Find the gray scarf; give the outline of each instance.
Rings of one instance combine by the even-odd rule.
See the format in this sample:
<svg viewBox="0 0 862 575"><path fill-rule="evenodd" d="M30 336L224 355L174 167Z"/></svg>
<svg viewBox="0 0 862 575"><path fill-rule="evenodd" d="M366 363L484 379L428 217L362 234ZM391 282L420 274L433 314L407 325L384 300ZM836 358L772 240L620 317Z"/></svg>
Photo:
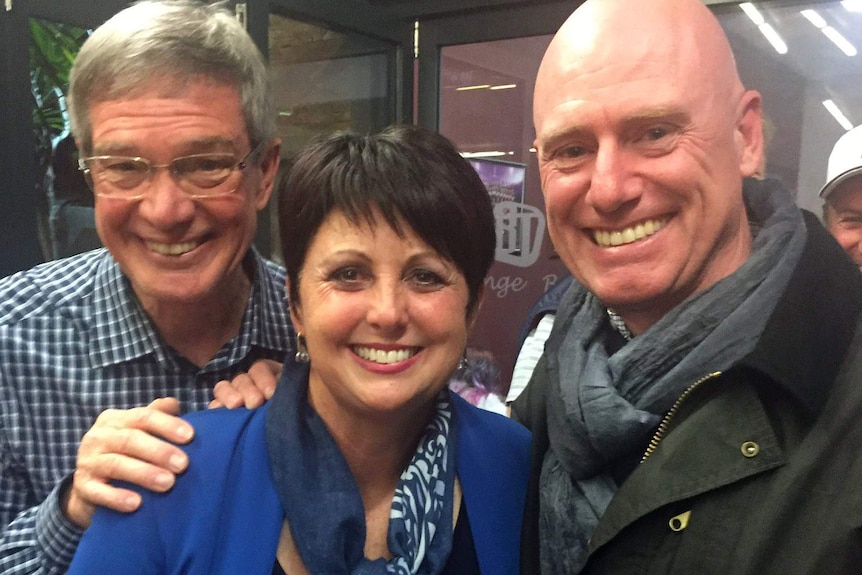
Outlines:
<svg viewBox="0 0 862 575"><path fill-rule="evenodd" d="M605 307L579 284L574 284L563 299L545 350L549 380L547 403L550 447L543 463L540 482L540 550L543 575L571 575L579 572L587 560L587 543L618 487L609 472L613 465L646 445L660 420L684 390L705 374L729 368L754 348L801 255L807 235L801 214L778 182L747 180L744 187L745 201L753 227L763 226L753 241L751 255L737 271L676 307L648 330L608 357L605 344L610 328Z"/></svg>

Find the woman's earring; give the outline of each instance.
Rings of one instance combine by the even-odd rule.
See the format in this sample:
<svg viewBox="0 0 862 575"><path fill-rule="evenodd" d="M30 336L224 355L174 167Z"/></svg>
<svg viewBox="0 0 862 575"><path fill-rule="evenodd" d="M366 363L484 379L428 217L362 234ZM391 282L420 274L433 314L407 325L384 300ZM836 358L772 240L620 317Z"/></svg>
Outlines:
<svg viewBox="0 0 862 575"><path fill-rule="evenodd" d="M306 346L305 338L301 333L297 333L296 338L296 344L297 350L295 356L295 361L298 363L309 363L310 359Z"/></svg>
<svg viewBox="0 0 862 575"><path fill-rule="evenodd" d="M458 371L463 371L468 369L469 367L469 363L467 357L467 353L466 349L465 349L461 358L457 366Z"/></svg>

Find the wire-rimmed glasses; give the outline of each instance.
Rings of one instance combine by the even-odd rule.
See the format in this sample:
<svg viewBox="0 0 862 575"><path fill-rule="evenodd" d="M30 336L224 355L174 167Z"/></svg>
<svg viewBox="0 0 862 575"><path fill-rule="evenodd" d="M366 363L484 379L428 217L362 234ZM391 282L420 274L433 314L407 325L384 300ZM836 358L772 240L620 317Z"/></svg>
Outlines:
<svg viewBox="0 0 862 575"><path fill-rule="evenodd" d="M210 198L233 193L237 188L235 176L247 167L250 161L263 147L262 141L240 160L236 155L229 153L205 153L178 157L165 164L153 164L150 160L140 157L105 155L87 157L78 159L78 167L83 173L90 188L99 196L128 200L137 200L143 198L146 192L145 183L151 181L156 169L166 168L183 191L193 198Z"/></svg>

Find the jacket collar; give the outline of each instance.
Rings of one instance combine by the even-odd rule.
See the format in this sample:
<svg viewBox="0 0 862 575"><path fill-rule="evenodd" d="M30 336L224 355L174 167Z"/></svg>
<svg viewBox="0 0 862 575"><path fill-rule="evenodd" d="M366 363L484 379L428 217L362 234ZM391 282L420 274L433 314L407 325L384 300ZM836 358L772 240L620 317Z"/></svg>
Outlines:
<svg viewBox="0 0 862 575"><path fill-rule="evenodd" d="M761 371L792 395L813 415L820 411L846 354L855 331L862 305L862 275L813 214L803 211L808 237L803 253L754 350L743 360L742 365Z"/></svg>

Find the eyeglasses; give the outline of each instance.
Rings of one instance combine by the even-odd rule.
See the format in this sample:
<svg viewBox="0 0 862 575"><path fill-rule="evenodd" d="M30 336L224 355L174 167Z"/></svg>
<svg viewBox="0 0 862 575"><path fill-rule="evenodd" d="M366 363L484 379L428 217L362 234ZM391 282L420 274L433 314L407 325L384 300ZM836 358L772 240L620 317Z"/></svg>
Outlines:
<svg viewBox="0 0 862 575"><path fill-rule="evenodd" d="M145 158L107 155L87 157L78 159L78 167L83 173L90 188L99 196L128 200L137 200L144 197L146 191L141 185L151 180L157 168L167 168L182 190L193 198L210 198L233 193L237 188L234 176L246 168L251 160L264 146L262 141L242 159L237 159L236 155L228 153L207 153L179 157L166 164L154 164Z"/></svg>

